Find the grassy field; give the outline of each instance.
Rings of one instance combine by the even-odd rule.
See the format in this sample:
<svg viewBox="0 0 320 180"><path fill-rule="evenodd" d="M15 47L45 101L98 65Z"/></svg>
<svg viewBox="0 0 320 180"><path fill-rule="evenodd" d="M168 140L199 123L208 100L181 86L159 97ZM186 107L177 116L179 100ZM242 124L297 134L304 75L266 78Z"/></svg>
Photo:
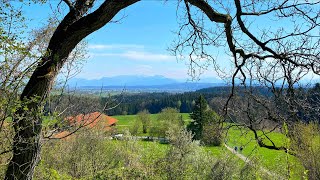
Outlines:
<svg viewBox="0 0 320 180"><path fill-rule="evenodd" d="M262 148L258 146L257 142L255 141L253 132L246 130L248 129L234 127L229 129L228 134L226 140L226 144L231 147L238 147L243 146L244 148L242 152L243 155L258 162L262 166L267 169L273 172L282 176L286 176L288 173L288 171L284 171L288 166L291 169L290 174L291 179L301 179L301 174L303 174L304 169L300 162L293 156L283 151L277 150L271 150L266 148ZM289 143L288 139L281 133L273 132L268 134L269 138L278 146L285 146ZM271 142L264 141L267 145ZM259 132L260 136L263 132Z"/></svg>
<svg viewBox="0 0 320 180"><path fill-rule="evenodd" d="M118 120L117 126L117 130L121 133L122 132L126 129L130 129L130 128L135 122L137 118L136 115L118 115L116 116L111 116ZM180 114L185 122L190 122L191 119L190 118L188 113L180 113ZM151 118L151 125L152 127L152 122L156 121L158 117L158 114L150 114ZM143 135L142 133L142 129L141 129L139 134Z"/></svg>
<svg viewBox="0 0 320 180"><path fill-rule="evenodd" d="M254 138L254 134L247 129L243 128L231 127L228 131L225 141L228 146L233 147L237 146L238 147L243 146L244 148L241 153L260 166L270 171L283 177L287 177L288 171L284 170L285 169L290 168L290 179L301 179L304 169L300 162L293 156L286 153L284 151L274 150L259 147ZM120 132L127 128L128 129L134 124L136 119L136 115L122 115L120 116L113 116L120 121L118 121L117 128ZM268 135L277 146L282 146L289 142L287 138L281 133L272 132L268 134ZM214 156L219 156L228 151L225 147L204 147L207 151L211 151ZM182 118L185 122L189 122L190 120L189 114L185 113L181 113ZM152 121L157 121L157 114L151 114ZM141 132L139 135L148 135ZM266 145L271 143L265 140ZM263 132L258 132L260 136Z"/></svg>

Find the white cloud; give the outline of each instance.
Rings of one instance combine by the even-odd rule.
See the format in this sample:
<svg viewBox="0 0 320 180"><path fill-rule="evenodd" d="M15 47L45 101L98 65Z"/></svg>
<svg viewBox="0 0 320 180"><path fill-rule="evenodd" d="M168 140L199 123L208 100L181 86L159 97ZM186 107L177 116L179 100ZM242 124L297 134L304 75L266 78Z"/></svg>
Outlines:
<svg viewBox="0 0 320 180"><path fill-rule="evenodd" d="M176 60L175 56L172 56L165 54L154 53L142 51L125 51L127 52L119 53L89 53L90 57L119 57L136 60L153 61L172 61Z"/></svg>

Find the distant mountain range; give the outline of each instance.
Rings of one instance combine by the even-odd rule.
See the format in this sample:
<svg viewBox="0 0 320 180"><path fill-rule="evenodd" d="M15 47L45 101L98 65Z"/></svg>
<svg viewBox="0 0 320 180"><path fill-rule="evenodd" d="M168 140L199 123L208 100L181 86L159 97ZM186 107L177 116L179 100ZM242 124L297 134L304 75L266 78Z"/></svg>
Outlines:
<svg viewBox="0 0 320 180"><path fill-rule="evenodd" d="M176 80L167 78L163 76L138 76L122 75L120 76L108 77L104 77L100 79L91 79L91 80L80 78L74 78L72 79L68 82L69 86L77 87L88 86L140 86L159 85L170 84L178 82Z"/></svg>
<svg viewBox="0 0 320 180"><path fill-rule="evenodd" d="M126 90L134 92L178 92L195 91L204 88L222 86L229 86L226 82L220 79L216 78L204 78L198 81L194 81L180 80L168 78L160 75L151 76L133 75L123 75L119 76L109 77L105 77L98 79L92 79L90 80L82 78L74 78L69 80L68 84L70 88L74 88L80 90L90 91L101 90L101 88L105 90L119 91ZM239 81L236 81L236 85L240 83ZM257 81L257 86L260 86Z"/></svg>
<svg viewBox="0 0 320 180"><path fill-rule="evenodd" d="M116 86L128 87L137 86L156 86L171 85L171 86L175 84L201 84L203 83L208 84L208 83L212 84L219 83L219 84L224 83L222 80L214 78L206 78L200 81L193 82L189 82L181 80L172 79L162 76L158 75L152 76L127 75L122 75L120 76L108 77L104 77L100 79L92 79L90 80L82 78L74 78L69 80L68 85L71 87L80 87L101 86L99 87Z"/></svg>

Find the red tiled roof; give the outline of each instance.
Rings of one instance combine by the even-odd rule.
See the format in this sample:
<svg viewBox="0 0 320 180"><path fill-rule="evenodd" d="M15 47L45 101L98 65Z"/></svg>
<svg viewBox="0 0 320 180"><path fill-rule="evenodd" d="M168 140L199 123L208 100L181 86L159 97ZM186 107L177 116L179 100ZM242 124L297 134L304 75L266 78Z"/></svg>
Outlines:
<svg viewBox="0 0 320 180"><path fill-rule="evenodd" d="M97 126L97 124L101 124L103 126L108 129L108 127L109 127L116 124L118 120L112 117L111 117L99 112L92 112L94 113L86 114L87 115L80 114L74 117L70 117L66 118L70 123L70 124L78 126L80 125L92 128L93 127Z"/></svg>
<svg viewBox="0 0 320 180"><path fill-rule="evenodd" d="M88 128L93 128L97 126L99 126L103 129L107 131L108 131L112 128L110 127L116 124L118 120L112 117L111 117L99 112L92 112L94 113L86 114L87 115L80 114L74 117L67 117L66 120L68 120L71 125L74 125L78 127L80 126L84 126ZM62 131L54 135L55 138L62 138L68 135L71 132L66 131Z"/></svg>

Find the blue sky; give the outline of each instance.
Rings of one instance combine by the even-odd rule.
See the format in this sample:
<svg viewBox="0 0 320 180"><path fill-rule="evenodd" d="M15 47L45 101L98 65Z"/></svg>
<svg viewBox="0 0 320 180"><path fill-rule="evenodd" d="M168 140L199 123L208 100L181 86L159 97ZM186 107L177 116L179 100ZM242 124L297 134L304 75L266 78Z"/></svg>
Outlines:
<svg viewBox="0 0 320 180"><path fill-rule="evenodd" d="M171 78L184 80L192 78L188 74L188 60L178 60L167 50L170 46L177 36L174 32L178 31L179 26L177 18L177 1L168 1L166 2L158 0L144 0L129 7L117 15L114 20L122 19L116 23L110 23L92 34L86 39L88 43L88 58L84 65L82 70L76 77L90 79L98 79L102 77L107 77L121 75L144 75L148 76L155 75L161 75ZM27 17L33 20L28 24L30 29L43 26L54 10L58 8L60 13L58 16L63 17L63 12L65 13L69 10L63 2L58 6L59 0L53 0L43 5L39 5L32 4L24 9ZM259 17L255 22L248 27L253 32L259 36L263 29L271 30L282 27L289 31L293 29L291 24L285 21L279 22L271 16L271 18ZM218 63L230 73L232 68L231 58L227 54L228 53L227 46L219 49L211 48L210 52L216 59ZM212 64L199 78L217 77ZM215 29L215 24L211 26ZM97 2L103 2L99 0Z"/></svg>
<svg viewBox="0 0 320 180"><path fill-rule="evenodd" d="M188 75L188 61L178 60L167 50L177 36L173 32L178 31L178 25L176 16L177 2L170 1L166 3L162 1L142 1L131 6L118 14L113 20L120 20L120 22L107 24L106 26L90 35L87 39L88 43L88 58L82 70L76 77L91 79L97 79L106 76L129 75L162 75L170 78L181 79L191 79ZM50 4L40 5L32 5L25 9L26 16L33 21L29 27L35 28L46 23L47 17L53 12L52 9L56 9L58 1L50 1ZM212 69L204 73L200 78L213 77L217 77ZM67 9L63 3L59 6L60 12L67 12Z"/></svg>

